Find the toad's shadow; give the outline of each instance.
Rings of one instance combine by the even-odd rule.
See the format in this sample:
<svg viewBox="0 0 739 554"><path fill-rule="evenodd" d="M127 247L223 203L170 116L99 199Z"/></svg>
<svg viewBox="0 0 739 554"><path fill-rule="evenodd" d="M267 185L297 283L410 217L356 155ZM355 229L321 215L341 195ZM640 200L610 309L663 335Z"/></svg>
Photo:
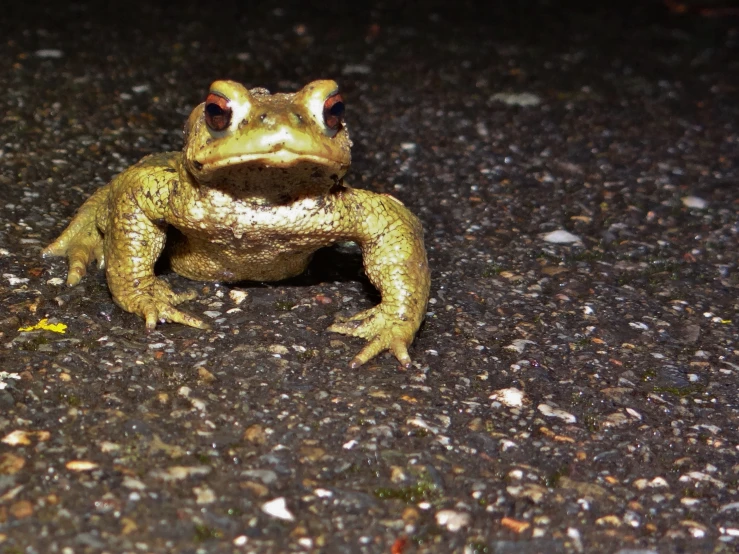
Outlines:
<svg viewBox="0 0 739 554"><path fill-rule="evenodd" d="M363 269L362 254L359 246L354 243L341 243L343 244L322 248L317 251L306 269L302 274L285 280L279 281L280 285L293 286L314 286L322 283L341 282L351 281L360 283L368 294L377 296L379 302L379 294L369 281ZM271 286L275 283L267 283L266 286Z"/></svg>
<svg viewBox="0 0 739 554"><path fill-rule="evenodd" d="M363 269L362 256L361 250L356 243L347 242L317 250L303 273L294 277L278 281L243 281L227 284L231 286L250 288L272 288L277 286L302 287L316 286L322 283L343 282L356 282L360 284L370 300L380 302L380 294L369 281ZM155 267L155 272L158 276L174 273L170 265L167 250L158 260Z"/></svg>

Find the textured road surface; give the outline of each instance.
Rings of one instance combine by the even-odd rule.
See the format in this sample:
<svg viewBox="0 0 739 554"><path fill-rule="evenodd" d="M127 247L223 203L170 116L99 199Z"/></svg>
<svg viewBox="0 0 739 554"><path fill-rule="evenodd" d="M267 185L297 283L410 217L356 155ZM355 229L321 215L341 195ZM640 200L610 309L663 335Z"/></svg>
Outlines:
<svg viewBox="0 0 739 554"><path fill-rule="evenodd" d="M116 11L74 2L56 7L18 2L2 9L0 188L0 550L9 553L164 552L560 553L601 552L626 554L735 552L739 546L739 309L739 17L671 13L656 2L553 9L547 2L376 4L317 2L309 8L282 3L194 3L179 9L138 1ZM314 78L334 78L342 84L355 148L349 183L398 196L423 221L433 280L427 319L412 349L414 367L403 371L389 354L356 371L346 366L362 342L323 332L336 317L367 308L377 301L351 245L320 253L306 275L292 282L235 286L201 283L187 310L213 320L209 332L166 324L145 335L143 322L113 306L102 273L93 270L75 289L63 286L66 262L38 255L94 189L146 154L180 148L183 120L217 77L278 90L294 90ZM166 278L179 290L194 285L163 269Z"/></svg>

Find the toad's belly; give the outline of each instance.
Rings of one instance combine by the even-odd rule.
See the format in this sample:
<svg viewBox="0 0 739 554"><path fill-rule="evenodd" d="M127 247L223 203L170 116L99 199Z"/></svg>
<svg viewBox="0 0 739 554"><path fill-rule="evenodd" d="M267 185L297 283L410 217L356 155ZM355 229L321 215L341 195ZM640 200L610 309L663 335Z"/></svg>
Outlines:
<svg viewBox="0 0 739 554"><path fill-rule="evenodd" d="M171 266L180 275L195 280L233 282L248 280L259 281L274 281L284 279L298 275L304 271L313 254L321 245L310 245L290 246L286 244L270 244L262 246L226 247L221 244L206 242L180 237L170 245L169 251Z"/></svg>

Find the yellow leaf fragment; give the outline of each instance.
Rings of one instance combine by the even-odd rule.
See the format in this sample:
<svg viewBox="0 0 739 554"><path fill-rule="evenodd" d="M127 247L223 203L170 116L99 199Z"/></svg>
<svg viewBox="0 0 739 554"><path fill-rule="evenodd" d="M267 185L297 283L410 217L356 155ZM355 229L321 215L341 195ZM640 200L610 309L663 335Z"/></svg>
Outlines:
<svg viewBox="0 0 739 554"><path fill-rule="evenodd" d="M138 527L136 523L133 519L126 517L122 517L120 521L122 526L121 531L122 535L129 535L137 531Z"/></svg>
<svg viewBox="0 0 739 554"><path fill-rule="evenodd" d="M48 318L42 318L39 322L32 326L22 327L18 329L21 332L28 332L36 330L46 330L62 334L66 333L67 325L63 323L49 323Z"/></svg>

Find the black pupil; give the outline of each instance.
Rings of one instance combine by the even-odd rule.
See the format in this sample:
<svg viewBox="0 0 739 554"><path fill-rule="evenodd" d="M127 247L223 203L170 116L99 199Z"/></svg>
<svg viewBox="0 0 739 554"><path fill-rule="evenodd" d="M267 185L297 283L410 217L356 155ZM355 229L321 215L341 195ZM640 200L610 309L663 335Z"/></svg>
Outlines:
<svg viewBox="0 0 739 554"><path fill-rule="evenodd" d="M342 102L337 102L333 104L329 110L329 114L332 116L337 117L342 117L344 113L344 103Z"/></svg>
<svg viewBox="0 0 739 554"><path fill-rule="evenodd" d="M214 103L211 103L206 106L206 110L211 117L216 117L224 115L224 111L221 107Z"/></svg>

